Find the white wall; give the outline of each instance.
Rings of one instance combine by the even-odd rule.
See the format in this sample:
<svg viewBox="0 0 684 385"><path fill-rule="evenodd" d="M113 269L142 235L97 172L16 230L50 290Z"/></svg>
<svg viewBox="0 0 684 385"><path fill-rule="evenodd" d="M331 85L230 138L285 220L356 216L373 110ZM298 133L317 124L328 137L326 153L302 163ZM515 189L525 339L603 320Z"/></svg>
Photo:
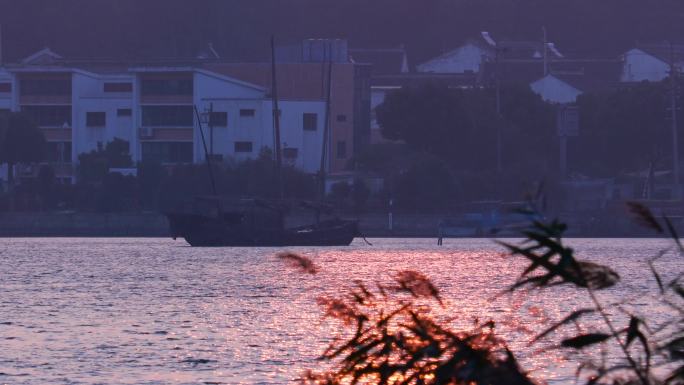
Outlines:
<svg viewBox="0 0 684 385"><path fill-rule="evenodd" d="M468 43L448 53L417 66L417 72L444 73L462 73L470 71L473 72L479 72L483 61L483 56L488 54L488 51L472 43Z"/></svg>
<svg viewBox="0 0 684 385"><path fill-rule="evenodd" d="M133 81L133 77L117 78L94 78L79 74L74 74L73 88L72 127L72 146L75 157L79 154L96 150L98 141L104 146L115 138L119 138L128 141L130 145L134 143L136 132L133 117L117 117L117 109L133 109L133 93L103 93L104 82L116 82ZM106 112L106 125L102 127L87 127L86 118L88 112ZM133 157L135 152L131 151Z"/></svg>
<svg viewBox="0 0 684 385"><path fill-rule="evenodd" d="M639 49L633 49L624 54L623 68L621 78L621 82L629 82L652 81L656 82L665 79L669 74L669 64Z"/></svg>
<svg viewBox="0 0 684 385"><path fill-rule="evenodd" d="M141 159L141 152L138 129L141 116L138 92L139 80L135 74L102 75L74 72L72 80L72 161L77 162L79 154L97 149L98 141L103 145L117 137L129 142L131 146L131 155L135 163ZM195 73L193 101L201 112L208 108L211 102L215 112L227 111L228 121L227 127L214 127L214 152L223 154L224 158L239 161L257 157L262 147L273 148L273 128L272 103L265 90L259 87L221 76L200 71ZM326 106L324 100L281 100L279 106L281 110L281 145L299 149L294 166L308 172L317 172L320 166ZM104 82L133 82L133 93L104 93ZM86 127L87 112L106 112L106 123L104 127ZM193 133L195 162L204 162L204 151L197 123ZM317 113L317 129L313 131L303 131L303 113ZM252 153L235 153L235 141L252 141ZM9 108L17 105L16 85L11 97L0 98L0 108ZM118 109L132 109L132 117L117 117ZM240 116L240 109L255 109L254 117ZM209 140L208 127L204 124L206 139ZM3 171L0 167L0 178Z"/></svg>
<svg viewBox="0 0 684 385"><path fill-rule="evenodd" d="M582 94L582 91L570 85L551 75L547 75L547 76L530 84L532 91L541 96L546 101L552 103L559 103L563 104L575 102L578 96Z"/></svg>
<svg viewBox="0 0 684 385"><path fill-rule="evenodd" d="M209 107L209 103L213 103L214 112L228 112L228 127L214 127L214 153L222 154L226 160L242 161L257 158L262 148L267 147L272 150L274 145L272 110L272 103L269 99L255 100L235 100L217 99L213 100L204 100L199 107L202 110ZM298 155L293 165L308 172L315 172L320 168L321 146L324 127L325 101L279 101L279 107L281 114L280 120L281 136L281 148L289 147L298 149ZM317 113L317 129L313 131L303 130L303 113ZM196 130L196 156L198 162L204 161L204 150L202 146L199 130ZM235 142L252 142L252 152L235 152ZM240 116L240 109L255 109L255 116L251 117ZM208 147L210 147L210 131L208 126L204 123L203 128Z"/></svg>
<svg viewBox="0 0 684 385"><path fill-rule="evenodd" d="M241 160L257 156L263 142L262 122L263 118L262 101L265 96L265 91L256 86L245 83L222 76L214 76L210 74L197 72L194 76L194 95L195 103L200 113L209 110L211 103L215 112L227 112L228 127L214 127L213 141L214 153ZM205 158L201 135L196 122L194 133L194 156L195 162L203 162ZM234 145L235 141L250 141L254 144L252 153L244 153L234 154ZM255 117L240 117L240 109L255 109ZM210 131L207 124L203 124L204 132L208 150L211 145L210 140Z"/></svg>
<svg viewBox="0 0 684 385"><path fill-rule="evenodd" d="M214 153L222 154L226 160L242 161L258 157L263 146L273 149L273 130L272 103L265 91L248 85L232 82L228 79L198 73L195 77L195 93L199 112L208 110L211 103L215 112L227 112L228 127L214 127ZM298 154L293 166L308 172L315 172L319 169L322 146L322 139L325 122L325 101L279 100L281 136L281 147L298 148ZM303 131L303 113L316 113L318 128L314 131ZM204 162L204 151L199 130L195 128L195 162ZM252 142L252 152L235 152L235 142ZM240 109L255 109L255 116L240 116ZM210 147L210 131L207 125L203 124L207 147Z"/></svg>
<svg viewBox="0 0 684 385"><path fill-rule="evenodd" d="M325 120L326 105L324 101L280 101L279 106L282 112L281 119L281 148L290 147L298 148L298 157L296 161L295 166L308 172L314 173L318 171L320 167ZM303 130L303 113L317 113L317 127L315 131ZM272 127L272 119L269 115L268 124L268 128ZM266 102L269 108L272 108L272 103ZM328 139L330 141L332 137L330 132Z"/></svg>
<svg viewBox="0 0 684 385"><path fill-rule="evenodd" d="M214 112L227 112L227 126L217 126L213 127L214 153L240 160L258 156L259 151L265 140L271 138L269 133L264 132L263 127L265 126L263 122L265 114L270 114L270 111L264 111L262 100L213 98L215 99L204 99L198 106L199 111L206 111L212 103ZM198 128L195 128L195 157L197 162L205 161L204 150L200 133ZM253 153L242 153L234 154L234 145L235 141L249 141L253 143ZM207 124L202 124L208 149L211 145L210 141L211 133ZM250 117L240 117L240 109L255 109L255 115Z"/></svg>

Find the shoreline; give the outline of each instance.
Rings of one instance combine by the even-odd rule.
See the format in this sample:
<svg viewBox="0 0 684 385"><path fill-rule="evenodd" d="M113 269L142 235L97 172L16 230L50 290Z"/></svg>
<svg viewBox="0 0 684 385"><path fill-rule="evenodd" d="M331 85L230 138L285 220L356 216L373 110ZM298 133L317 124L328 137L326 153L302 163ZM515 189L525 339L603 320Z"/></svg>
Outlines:
<svg viewBox="0 0 684 385"><path fill-rule="evenodd" d="M91 213L73 212L63 213L57 212L25 213L0 213L0 238L30 238L35 237L62 238L71 237L94 238L170 238L168 221L163 214L152 212L128 213ZM387 213L367 213L355 216L350 215L345 218L358 219L362 237L369 238L438 238L438 226L443 217L437 214L395 213L393 220L393 230L388 229ZM565 234L565 238L668 238L667 234L652 234L648 230L627 224L621 223L606 232L599 229L579 231L579 226L571 224L569 233ZM510 230L496 234L482 233L478 234L472 229L472 234L465 233L457 236L444 236L445 239L472 238L490 239L495 238L517 238L516 232ZM300 226L311 222L311 215L297 214L289 216L286 222L286 226Z"/></svg>

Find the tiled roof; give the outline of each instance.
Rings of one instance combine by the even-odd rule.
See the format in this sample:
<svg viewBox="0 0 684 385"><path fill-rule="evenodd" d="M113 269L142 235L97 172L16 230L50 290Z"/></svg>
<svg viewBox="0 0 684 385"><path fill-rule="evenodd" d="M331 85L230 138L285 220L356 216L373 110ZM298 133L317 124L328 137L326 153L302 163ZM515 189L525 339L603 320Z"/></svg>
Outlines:
<svg viewBox="0 0 684 385"><path fill-rule="evenodd" d="M637 43L635 47L667 63L673 61L676 63L684 62L684 44L671 44L668 42L664 42L660 43Z"/></svg>
<svg viewBox="0 0 684 385"><path fill-rule="evenodd" d="M406 87L421 86L431 84L438 84L442 86L455 87L474 87L478 85L478 78L477 74L470 73L464 74L447 74L425 73L411 73L409 74L388 75L380 76L376 76L372 78L371 83L372 87Z"/></svg>
<svg viewBox="0 0 684 385"><path fill-rule="evenodd" d="M372 76L401 74L409 71L409 68L406 55L406 51L402 48L393 48L389 49L349 49L350 60L355 63L366 64L372 64Z"/></svg>
<svg viewBox="0 0 684 385"><path fill-rule="evenodd" d="M319 63L279 63L276 67L278 79L278 93L280 98L287 99L318 99L325 98L325 85L328 65ZM210 63L203 66L204 69L231 77L269 89L271 88L271 63ZM333 75L335 72L334 67L351 64L335 63L333 67Z"/></svg>
<svg viewBox="0 0 684 385"><path fill-rule="evenodd" d="M623 63L618 59L605 59L577 58L574 59L550 60L547 65L548 73L564 81L585 92L608 88L618 84ZM542 60L505 60L500 63L500 74L502 83L517 83L528 84L539 79L544 76L544 65ZM486 84L491 84L495 81L496 64L488 61L485 65L485 69L482 80Z"/></svg>

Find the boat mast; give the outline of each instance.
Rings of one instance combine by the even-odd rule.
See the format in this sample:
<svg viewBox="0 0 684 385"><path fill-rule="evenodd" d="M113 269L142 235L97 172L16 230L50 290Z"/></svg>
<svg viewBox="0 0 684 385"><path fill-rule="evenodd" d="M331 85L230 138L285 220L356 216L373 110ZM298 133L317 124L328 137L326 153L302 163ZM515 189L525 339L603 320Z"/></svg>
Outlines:
<svg viewBox="0 0 684 385"><path fill-rule="evenodd" d="M326 107L325 112L325 125L323 135L321 159L319 173L319 199L323 202L325 195L325 188L326 168L325 170L326 163L329 138L329 134L331 122L331 105L332 83L332 69L333 65L332 60L332 52L328 52L328 62L327 85Z"/></svg>
<svg viewBox="0 0 684 385"><path fill-rule="evenodd" d="M274 140L274 148L276 164L275 163L276 171L276 180L278 193L280 199L283 199L282 172L281 142L280 137L280 111L278 105L277 80L276 71L275 45L274 36L271 36L271 43L272 85L271 94L272 92L273 116Z"/></svg>
<svg viewBox="0 0 684 385"><path fill-rule="evenodd" d="M212 188L212 192L214 196L217 196L217 192L213 170L205 138L203 131L201 117L196 105L193 106L195 113L199 125L199 129L201 136L205 157L209 172L210 179Z"/></svg>

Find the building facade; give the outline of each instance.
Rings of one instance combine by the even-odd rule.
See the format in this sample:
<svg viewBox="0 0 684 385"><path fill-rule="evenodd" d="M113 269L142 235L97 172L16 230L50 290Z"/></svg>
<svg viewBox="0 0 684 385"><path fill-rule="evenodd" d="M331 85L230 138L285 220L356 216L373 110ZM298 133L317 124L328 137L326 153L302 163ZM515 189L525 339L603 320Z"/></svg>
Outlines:
<svg viewBox="0 0 684 385"><path fill-rule="evenodd" d="M0 73L0 110L20 111L29 115L41 129L48 143L48 159L59 179L73 180L79 155L102 148L117 138L128 143L130 155L134 163L152 161L167 165L204 162L206 158L202 141L203 133L212 158L229 162L257 158L263 150L274 148L274 118L272 96L271 65L266 63L248 63L230 64L204 60L180 62L169 61L152 63L88 62L68 61L46 48L16 64L6 65ZM322 163L328 173L343 170L353 155L356 130L365 124L355 113L358 95L357 74L354 64L340 60L332 65L331 91L324 76L330 68L320 63L277 63L282 156L284 163L309 173L317 173ZM324 152L324 138L329 114L330 130ZM25 167L21 171L29 175L33 169Z"/></svg>

